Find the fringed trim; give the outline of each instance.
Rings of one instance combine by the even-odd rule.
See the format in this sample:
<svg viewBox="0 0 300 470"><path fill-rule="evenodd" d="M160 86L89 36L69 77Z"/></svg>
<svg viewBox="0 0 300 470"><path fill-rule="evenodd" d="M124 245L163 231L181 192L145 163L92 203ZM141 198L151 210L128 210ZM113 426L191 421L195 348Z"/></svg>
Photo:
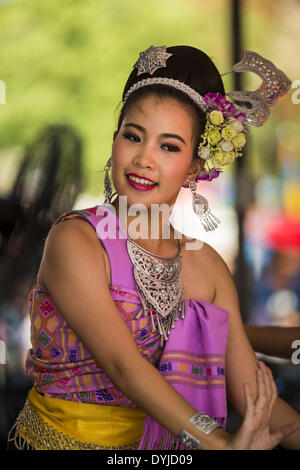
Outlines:
<svg viewBox="0 0 300 470"><path fill-rule="evenodd" d="M180 438L175 436L160 425L154 420L151 417L147 416L145 422L144 428L144 432L138 447L138 450L191 450L181 442Z"/></svg>
<svg viewBox="0 0 300 470"><path fill-rule="evenodd" d="M27 451L28 450L30 449L27 430L25 428L21 429L18 429L18 425L17 420L9 432L7 441L8 443L13 442L14 445L17 450L24 450L26 446ZM26 436L23 439L22 434Z"/></svg>
<svg viewBox="0 0 300 470"><path fill-rule="evenodd" d="M42 420L31 405L28 398L16 421L8 435L8 443L12 441L18 450L24 450L26 445L26 449L43 450L128 450L136 450L139 444L139 441L133 442L124 446L108 446L103 446L92 443L81 442L63 433L56 430L51 426Z"/></svg>

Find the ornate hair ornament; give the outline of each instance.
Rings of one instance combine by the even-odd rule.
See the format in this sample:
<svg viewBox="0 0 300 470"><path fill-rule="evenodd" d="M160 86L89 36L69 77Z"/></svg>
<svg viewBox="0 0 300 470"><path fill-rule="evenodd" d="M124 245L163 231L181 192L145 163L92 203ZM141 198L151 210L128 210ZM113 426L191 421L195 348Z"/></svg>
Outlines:
<svg viewBox="0 0 300 470"><path fill-rule="evenodd" d="M247 115L248 124L252 126L261 126L265 124L270 114L269 106L275 105L279 98L288 92L292 83L287 76L270 61L264 58L256 52L244 50L242 60L234 65L231 70L221 75L222 76L232 72L252 71L258 75L262 80L260 87L255 91L233 91L227 94L232 99L241 102L248 103L248 107L236 105L236 108Z"/></svg>
<svg viewBox="0 0 300 470"><path fill-rule="evenodd" d="M292 83L287 76L272 63L255 52L245 50L241 61L233 65L231 70L221 75L222 76L232 72L252 71L262 78L262 83L256 91L233 91L225 95L241 104L234 104L226 99L223 95L216 93L208 93L203 96L188 85L175 79L166 77L153 77L140 80L130 87L124 98L124 104L132 92L142 87L157 84L170 86L179 90L189 96L207 116L205 129L198 150L198 155L206 161L204 167L195 180L201 179L210 181L218 176L222 171L222 167L234 161L236 157L242 156L242 149L247 141L245 135L248 131L247 125L258 127L265 124L270 114L269 107L275 104L279 98L288 92ZM152 46L142 53L134 66L137 70L137 76L146 73L153 75L158 68L167 68L167 59L173 55L166 52L166 46L158 47Z"/></svg>
<svg viewBox="0 0 300 470"><path fill-rule="evenodd" d="M159 68L166 67L166 60L174 54L166 53L166 46L157 47L151 46L147 50L140 53L138 60L133 67L138 69L137 75L141 74L146 73L153 75L155 71Z"/></svg>

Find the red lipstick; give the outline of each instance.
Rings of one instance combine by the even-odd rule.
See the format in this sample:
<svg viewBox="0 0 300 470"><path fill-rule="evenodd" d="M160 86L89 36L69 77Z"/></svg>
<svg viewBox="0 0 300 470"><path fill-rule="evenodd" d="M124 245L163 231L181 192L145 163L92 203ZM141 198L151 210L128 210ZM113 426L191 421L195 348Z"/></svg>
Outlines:
<svg viewBox="0 0 300 470"><path fill-rule="evenodd" d="M146 191L154 189L157 185L157 183L153 182L153 181L145 177L142 177L138 175L131 173L127 175L127 177L128 183L135 189L142 191ZM148 181L155 184L150 186L148 185L144 185L131 180L130 181L129 175L134 176L139 178L143 178Z"/></svg>
<svg viewBox="0 0 300 470"><path fill-rule="evenodd" d="M152 183L156 183L155 182L148 178L144 176L141 176L137 174L133 173L130 173L126 175L129 176L133 176L139 178L141 178L142 180L142 178Z"/></svg>

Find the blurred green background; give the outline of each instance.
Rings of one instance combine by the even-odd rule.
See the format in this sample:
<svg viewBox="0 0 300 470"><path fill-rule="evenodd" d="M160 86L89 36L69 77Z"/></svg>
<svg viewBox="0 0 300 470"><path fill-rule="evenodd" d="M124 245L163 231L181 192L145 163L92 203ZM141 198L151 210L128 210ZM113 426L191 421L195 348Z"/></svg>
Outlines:
<svg viewBox="0 0 300 470"><path fill-rule="evenodd" d="M211 2L199 0L152 0L146 3L139 0L71 0L44 2L38 0L0 1L0 79L6 84L6 104L0 106L0 191L5 192L15 172L25 146L29 145L43 127L49 124L65 123L74 125L84 141L84 192L97 197L103 190L103 167L110 155L112 136L116 123L123 86L140 52L151 45L173 45L186 44L200 48L212 57L222 74L231 68L231 33L230 14L231 2L227 0L215 0ZM278 67L284 70L292 81L300 78L300 67L298 59L299 39L300 2L295 0L243 0L242 5L243 48L253 50L275 62ZM257 177L266 172L275 176L280 170L282 146L288 147L288 158L293 161L299 159L300 141L299 125L300 121L300 106L292 103L292 89L272 111L271 117L265 127L251 131L251 143L246 164L252 174ZM260 82L258 77L245 73L245 84L248 89L255 89ZM224 77L226 92L232 91L232 74Z"/></svg>
<svg viewBox="0 0 300 470"><path fill-rule="evenodd" d="M201 49L210 56L222 74L232 68L232 47L231 0L85 0L50 0L0 0L0 201L9 193L27 150L47 126L63 124L73 126L83 142L83 187L76 202L76 208L86 208L103 202L104 165L110 156L113 133L117 123L123 87L140 52L151 46L187 44ZM254 323L299 326L300 322L300 87L299 47L300 43L300 0L241 0L242 49L253 50L272 61L284 71L297 88L291 89L271 111L271 117L262 128L250 129L244 161L247 179L242 180L241 198L247 214L245 225L246 238L244 249L247 262L251 267L251 287L247 291L251 312L250 320ZM29 385L24 376L24 358L29 346L29 318L26 306L0 305L0 340L6 341L9 358L5 367L0 365L0 448L23 403ZM238 248L237 220L235 210L237 180L233 165L229 165L221 178L209 183L203 182L203 191L222 221L221 230L200 235L223 256L231 271L235 273ZM278 367L276 383L280 394L300 412L299 371L288 362L273 362L273 368ZM243 72L243 89L256 90L261 80L253 73ZM276 239L267 243L265 234L278 217L280 223L276 229ZM14 276L16 291L15 298L27 296L27 287ZM40 251L34 237L25 239L23 252L27 255L29 242L38 256ZM223 77L226 92L233 90L233 74ZM64 146L64 162L71 171L68 156ZM34 170L26 188L34 183L36 175ZM5 104L1 104L1 93L5 84ZM16 265L20 263L19 255L13 254ZM32 273L27 275L26 282L33 282ZM288 226L286 216L296 221ZM2 262L4 275L6 280L6 264ZM236 421L230 414L229 425ZM284 293L284 308L281 300Z"/></svg>

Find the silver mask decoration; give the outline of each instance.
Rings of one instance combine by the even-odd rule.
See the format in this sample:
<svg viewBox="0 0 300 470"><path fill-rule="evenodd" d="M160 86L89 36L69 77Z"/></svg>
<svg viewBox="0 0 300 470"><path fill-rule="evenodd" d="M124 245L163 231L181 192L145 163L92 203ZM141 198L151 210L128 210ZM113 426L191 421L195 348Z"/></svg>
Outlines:
<svg viewBox="0 0 300 470"><path fill-rule="evenodd" d="M248 124L257 127L264 125L270 114L269 107L275 104L281 96L285 95L289 90L292 83L287 76L270 61L264 58L256 52L245 50L241 61L233 65L232 69L221 76L233 72L252 71L262 78L262 83L256 91L233 91L227 94L232 99L247 105L241 106L234 103L238 111L246 114Z"/></svg>

